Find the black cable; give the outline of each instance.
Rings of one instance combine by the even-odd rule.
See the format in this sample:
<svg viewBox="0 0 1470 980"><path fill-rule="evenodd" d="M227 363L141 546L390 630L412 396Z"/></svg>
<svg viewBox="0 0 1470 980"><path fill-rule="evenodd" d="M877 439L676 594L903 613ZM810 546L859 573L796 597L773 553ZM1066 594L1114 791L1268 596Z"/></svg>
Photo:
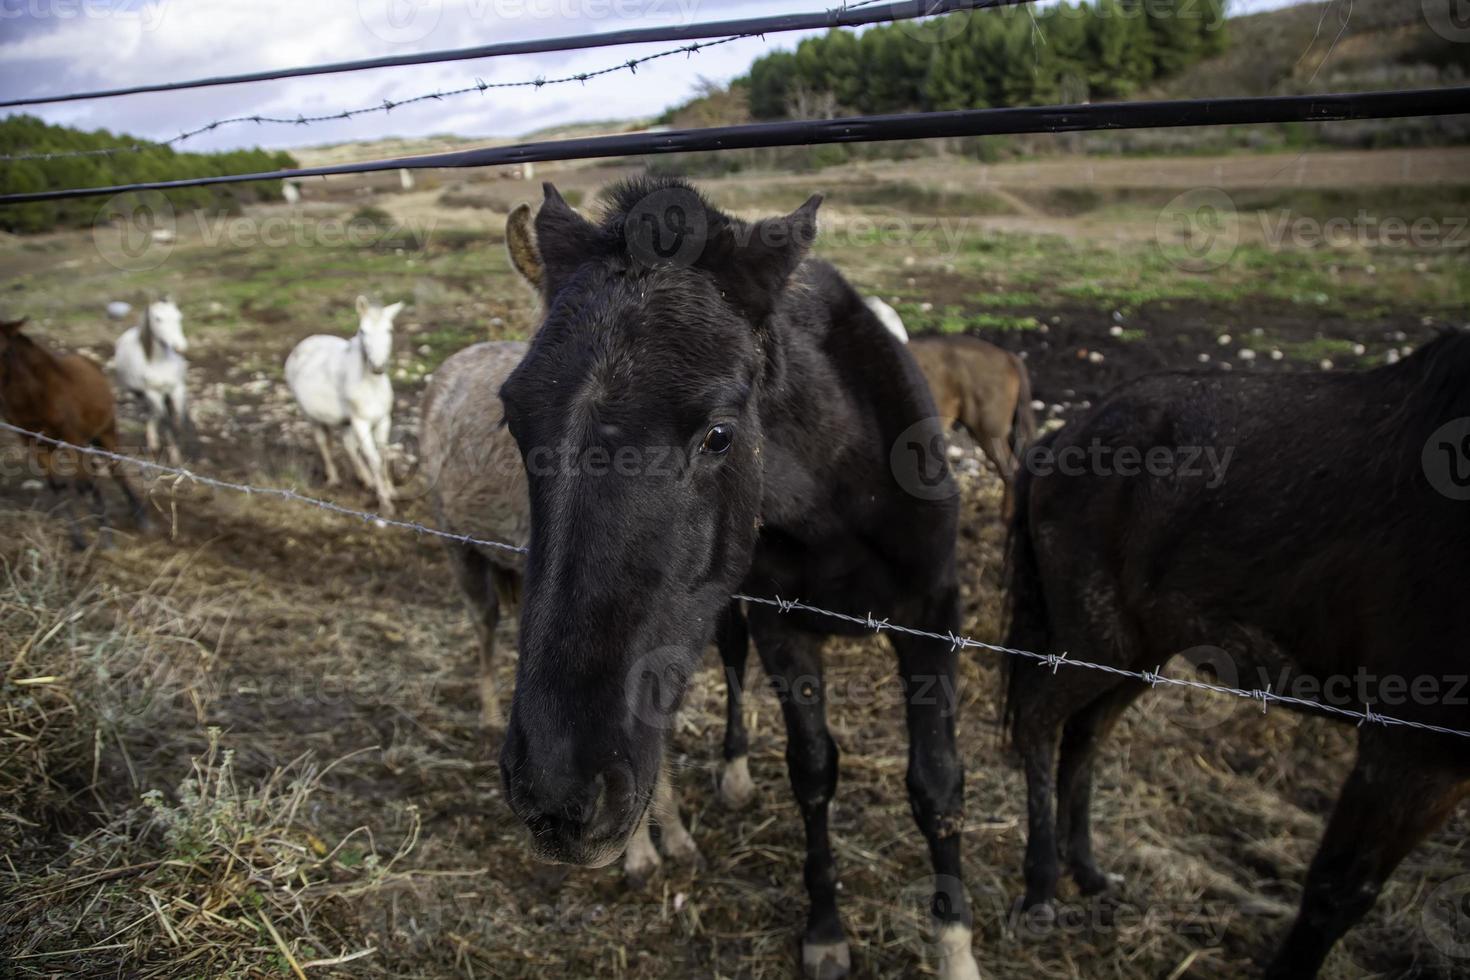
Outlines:
<svg viewBox="0 0 1470 980"><path fill-rule="evenodd" d="M644 28L562 37L496 43L469 48L451 49L197 79L74 93L0 100L0 108L111 97L402 66L603 47L639 43L692 40L729 35L755 35L837 27L851 27L930 16L957 11L1018 5L1035 0L903 0L870 7L875 0L813 13L773 15L735 20Z"/></svg>
<svg viewBox="0 0 1470 980"><path fill-rule="evenodd" d="M1470 86L1437 89L1288 96L1224 98L988 109L851 117L827 120L789 121L569 139L270 172L0 195L0 205L263 180L290 179L402 169L463 168L561 160L748 148L1028 133L1349 120L1470 113Z"/></svg>

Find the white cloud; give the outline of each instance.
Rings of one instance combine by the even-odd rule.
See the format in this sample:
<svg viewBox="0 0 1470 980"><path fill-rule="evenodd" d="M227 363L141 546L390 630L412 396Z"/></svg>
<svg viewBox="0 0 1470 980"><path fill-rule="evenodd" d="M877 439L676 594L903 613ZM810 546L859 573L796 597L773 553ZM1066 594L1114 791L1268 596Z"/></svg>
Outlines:
<svg viewBox="0 0 1470 980"><path fill-rule="evenodd" d="M0 89L18 96L155 82L483 44L495 41L613 31L658 24L719 20L789 11L793 0L500 0L348 0L334 4L281 0L253 0L247 3L200 0L0 0L0 85ZM699 75L725 80L742 73L762 52L794 45L801 35L772 35L716 47L687 59L681 55L588 82L535 89L494 90L311 127L235 125L181 143L184 149L298 145L384 136L456 132L471 135L510 135L564 122L651 115L690 96ZM468 85L568 75L598 69L677 45L628 46L416 66L25 108L51 121L166 139L219 117L260 114L286 116L322 114Z"/></svg>

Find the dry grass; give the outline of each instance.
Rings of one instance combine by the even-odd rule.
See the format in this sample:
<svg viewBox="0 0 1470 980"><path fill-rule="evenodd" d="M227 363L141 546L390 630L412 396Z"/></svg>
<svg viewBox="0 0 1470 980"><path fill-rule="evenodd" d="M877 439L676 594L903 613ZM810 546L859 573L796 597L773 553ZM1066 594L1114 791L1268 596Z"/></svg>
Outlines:
<svg viewBox="0 0 1470 980"><path fill-rule="evenodd" d="M415 813L393 849L382 852L368 827L360 827L330 843L309 817L331 766L319 766L307 752L256 780L241 780L218 727L202 727L217 692L210 673L226 634L231 611L219 597L183 589L186 554L176 554L138 593L119 590L91 554L73 559L32 514L4 514L5 525L21 534L0 560L0 638L7 656L0 736L0 884L0 932L9 976L253 976L324 971L373 956L351 910L353 896L387 886L418 833ZM169 771L202 733L205 745L175 789L150 788L156 773Z"/></svg>
<svg viewBox="0 0 1470 980"><path fill-rule="evenodd" d="M0 513L19 538L3 553L6 662L33 639L7 690L5 753L7 827L0 934L20 975L292 976L370 976L543 978L549 976L790 977L803 907L801 825L786 786L776 699L758 685L747 705L758 799L745 813L725 812L714 799L724 691L714 665L698 674L673 745L686 817L704 855L697 869L668 864L645 891L629 889L616 868L593 872L537 865L499 797L494 742L477 732L469 630L433 544L275 502L180 489L171 540L133 540L111 553L76 557L61 550L59 531L32 513ZM1106 900L1069 899L1061 929L1039 934L1010 911L1020 886L1023 787L999 744L994 662L979 656L962 664L961 748L968 765L967 873L977 913L976 952L987 976L1032 978L1252 977L1288 922L1326 810L1351 754L1351 729L1288 715L1151 693L1123 723L1099 771L1096 816L1101 857L1127 884ZM830 642L831 724L844 758L832 820L855 963L863 976L924 976L933 960L922 939L919 893L928 866L904 796L906 752L890 654L879 639ZM1453 976L1455 966L1427 942L1419 925L1425 895L1463 865L1464 819L1411 856L1371 917L1335 951L1324 977ZM992 639L1000 618L998 488L987 475L965 477L961 556L966 630ZM514 664L504 657L499 680L508 692ZM1218 724L1199 729L1200 710Z"/></svg>

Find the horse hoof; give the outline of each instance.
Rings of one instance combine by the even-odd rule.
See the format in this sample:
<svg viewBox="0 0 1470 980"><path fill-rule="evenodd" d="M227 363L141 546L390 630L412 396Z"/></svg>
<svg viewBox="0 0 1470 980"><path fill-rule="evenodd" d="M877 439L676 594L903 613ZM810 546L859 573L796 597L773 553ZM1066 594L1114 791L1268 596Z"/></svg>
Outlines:
<svg viewBox="0 0 1470 980"><path fill-rule="evenodd" d="M802 947L803 973L808 980L841 980L850 974L850 954L846 939L835 942L823 943L803 942Z"/></svg>
<svg viewBox="0 0 1470 980"><path fill-rule="evenodd" d="M661 860L655 851L650 850L648 854L641 852L634 857L630 849L629 857L625 858L623 869L628 886L633 890L640 891L646 888L661 866Z"/></svg>
<svg viewBox="0 0 1470 980"><path fill-rule="evenodd" d="M1086 867L1073 870L1073 876L1081 894L1085 896L1093 896L1116 890L1125 883L1125 879L1122 875L1113 873L1106 873L1095 867Z"/></svg>
<svg viewBox="0 0 1470 980"><path fill-rule="evenodd" d="M1036 900L1024 899L1013 905L1010 923L1013 932L1021 939L1042 939L1050 934L1057 918L1057 914L1054 901L1050 899Z"/></svg>
<svg viewBox="0 0 1470 980"><path fill-rule="evenodd" d="M662 840L664 855L672 860L683 864L696 865L701 861L701 854L692 836L686 832L676 835L665 834Z"/></svg>
<svg viewBox="0 0 1470 980"><path fill-rule="evenodd" d="M972 951L972 930L968 927L954 922L941 927L936 938L939 952L938 973L940 980L980 980L980 973Z"/></svg>
<svg viewBox="0 0 1470 980"><path fill-rule="evenodd" d="M755 789L748 769L748 756L742 755L727 762L722 773L719 788L719 794L722 804L729 810L740 810L748 806L754 797Z"/></svg>

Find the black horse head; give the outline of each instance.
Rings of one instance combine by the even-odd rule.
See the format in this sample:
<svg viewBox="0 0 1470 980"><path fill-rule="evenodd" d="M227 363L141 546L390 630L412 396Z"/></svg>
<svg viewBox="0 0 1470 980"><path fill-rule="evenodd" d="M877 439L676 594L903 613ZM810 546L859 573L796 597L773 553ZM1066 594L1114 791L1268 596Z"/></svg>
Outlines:
<svg viewBox="0 0 1470 980"><path fill-rule="evenodd" d="M642 180L617 186L600 224L579 216L549 184L535 223L545 317L527 356L501 389L507 421L528 470L532 519L515 693L500 762L509 804L530 829L543 857L586 865L603 865L619 853L648 806L662 760L667 727L722 609L749 569L757 540L764 480L762 393L769 366L778 355L769 326L778 301L814 236L818 197L786 216L749 224L720 213L683 182Z"/></svg>

